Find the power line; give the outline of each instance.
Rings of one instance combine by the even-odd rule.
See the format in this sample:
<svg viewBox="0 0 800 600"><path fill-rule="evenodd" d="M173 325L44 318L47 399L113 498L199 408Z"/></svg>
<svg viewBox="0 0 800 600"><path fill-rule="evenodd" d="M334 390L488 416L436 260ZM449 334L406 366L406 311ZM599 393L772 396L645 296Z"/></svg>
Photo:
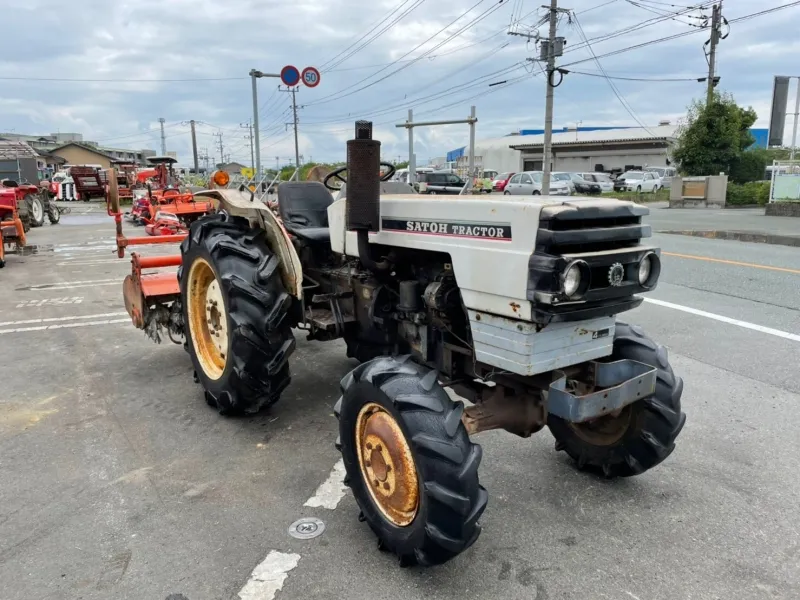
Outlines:
<svg viewBox="0 0 800 600"><path fill-rule="evenodd" d="M612 91L622 105L631 117L643 128L651 135L655 136L639 118L633 109L628 103L605 72L591 45L587 42L587 37L576 14L572 15L579 33L581 37L586 43L589 50L595 62L605 78Z"/></svg>
<svg viewBox="0 0 800 600"><path fill-rule="evenodd" d="M405 65L389 73L378 79L351 91L341 90L306 105L310 106L341 99L364 90L377 84L407 68L436 50L485 18L503 5L504 0L500 0L498 4L485 11L434 47L424 52ZM478 0L475 4L439 30L433 35L397 59L402 59L422 47L484 2L486 0ZM365 82L389 67L385 67L356 83L353 87ZM396 60L389 65L397 64Z"/></svg>
<svg viewBox="0 0 800 600"><path fill-rule="evenodd" d="M594 73L582 71L569 70L563 69L565 71L570 74L582 75L602 78L607 79L627 81L648 82L696 82L703 77L695 78L646 78L628 77L610 76L604 73Z"/></svg>
<svg viewBox="0 0 800 600"><path fill-rule="evenodd" d="M170 79L140 79L118 78L51 78L29 77L0 77L0 80L29 81L56 82L116 82L127 83L150 82L197 82L220 81L230 81L234 80L249 79L242 77L214 78L192 78Z"/></svg>
<svg viewBox="0 0 800 600"><path fill-rule="evenodd" d="M618 1L620 0L610 0L608 1L603 3L587 9L581 11L578 13L574 13L577 14L584 14L609 5Z"/></svg>
<svg viewBox="0 0 800 600"><path fill-rule="evenodd" d="M341 64L369 45L390 29L396 24L417 8L423 4L426 0L414 0L413 4L385 26L373 36L357 47L353 51L346 54L341 58L337 60L335 56L328 64L328 67L333 68ZM401 5L381 21L382 23L403 6L411 0L404 0ZM357 40L356 44L372 33L374 29Z"/></svg>
<svg viewBox="0 0 800 600"><path fill-rule="evenodd" d="M598 59L608 57L668 41L694 34L700 31L699 29L692 29L687 31L681 32L671 35L611 51L597 56ZM728 20L729 23L742 22L760 16L796 6L800 5L800 0L791 3ZM560 68L564 68L594 60L591 58L574 61L563 65Z"/></svg>

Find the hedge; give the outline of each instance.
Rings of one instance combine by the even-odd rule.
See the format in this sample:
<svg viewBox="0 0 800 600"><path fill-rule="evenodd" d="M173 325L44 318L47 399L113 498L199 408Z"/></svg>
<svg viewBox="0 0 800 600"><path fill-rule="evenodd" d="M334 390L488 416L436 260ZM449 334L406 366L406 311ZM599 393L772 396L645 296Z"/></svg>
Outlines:
<svg viewBox="0 0 800 600"><path fill-rule="evenodd" d="M728 183L726 201L728 205L748 205L753 204L764 205L768 202L770 189L770 182L766 181L758 181L742 184Z"/></svg>

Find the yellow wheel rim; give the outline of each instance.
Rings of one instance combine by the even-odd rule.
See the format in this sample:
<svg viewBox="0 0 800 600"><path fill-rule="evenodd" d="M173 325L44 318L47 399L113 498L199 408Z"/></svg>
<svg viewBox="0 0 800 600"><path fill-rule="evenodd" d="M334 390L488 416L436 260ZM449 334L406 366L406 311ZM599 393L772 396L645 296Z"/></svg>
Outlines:
<svg viewBox="0 0 800 600"><path fill-rule="evenodd" d="M188 302L187 311L190 336L203 372L208 378L215 380L220 378L225 368L228 351L228 320L223 297L218 279L210 264L202 258L198 258L192 263L188 277Z"/></svg>
<svg viewBox="0 0 800 600"><path fill-rule="evenodd" d="M375 503L386 518L395 525L401 527L407 526L415 519L419 506L419 485L416 468L410 447L398 423L386 409L375 403L368 403L360 410L356 424L356 446L360 468L366 485Z"/></svg>

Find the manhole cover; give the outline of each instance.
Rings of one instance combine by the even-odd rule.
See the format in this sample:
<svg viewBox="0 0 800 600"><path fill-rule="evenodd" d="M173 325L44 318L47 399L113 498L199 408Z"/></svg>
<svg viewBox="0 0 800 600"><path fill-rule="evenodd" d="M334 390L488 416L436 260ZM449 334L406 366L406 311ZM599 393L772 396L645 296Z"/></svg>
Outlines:
<svg viewBox="0 0 800 600"><path fill-rule="evenodd" d="M317 518L303 518L296 521L289 527L288 532L292 537L299 539L312 539L322 534L325 529L325 525L323 521Z"/></svg>

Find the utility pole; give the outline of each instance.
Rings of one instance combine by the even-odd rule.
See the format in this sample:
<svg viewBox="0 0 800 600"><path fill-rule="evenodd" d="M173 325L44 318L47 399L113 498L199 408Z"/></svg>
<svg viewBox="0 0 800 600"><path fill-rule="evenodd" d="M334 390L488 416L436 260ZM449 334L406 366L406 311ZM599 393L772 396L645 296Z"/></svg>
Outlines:
<svg viewBox="0 0 800 600"><path fill-rule="evenodd" d="M298 140L298 120L297 113L296 94L297 86L287 87L288 88L284 91L291 92L292 96L292 101L293 119L292 123L288 123L285 125L293 125L294 131L295 159L295 166L297 170L294 177L299 181L300 176L299 172L300 166L299 141Z"/></svg>
<svg viewBox="0 0 800 600"><path fill-rule="evenodd" d="M253 178L256 180L255 162L254 155L254 145L253 141L254 139L252 122L249 119L247 123L241 123L239 127L245 128L249 130L249 134L244 136L244 138L249 140L250 144L251 160L251 167L254 172Z"/></svg>
<svg viewBox="0 0 800 600"><path fill-rule="evenodd" d="M570 9L559 8L557 0L551 0L549 10L549 34L547 40L541 40L541 52L539 60L546 62L546 73L545 126L543 147L542 182L542 194L549 194L552 166L552 133L553 127L554 93L553 78L555 71L555 58L562 56L565 39L557 37L557 26L559 13L570 14ZM534 34L510 31L509 35L521 36L529 39L539 39L538 32Z"/></svg>
<svg viewBox="0 0 800 600"><path fill-rule="evenodd" d="M166 152L165 129L165 118L159 118L161 134L161 152L162 156L166 156Z"/></svg>
<svg viewBox="0 0 800 600"><path fill-rule="evenodd" d="M223 134L221 131L212 135L218 138L218 145L220 153L220 162L224 164L224 153L223 138Z"/></svg>
<svg viewBox="0 0 800 600"><path fill-rule="evenodd" d="M550 6L547 63L546 101L545 106L545 126L543 150L543 162L542 193L549 195L550 189L551 169L554 92L552 82L555 69L555 62L556 54L555 49L558 13L557 0L551 0Z"/></svg>
<svg viewBox="0 0 800 600"><path fill-rule="evenodd" d="M197 149L196 133L195 126L196 124L194 120L190 120L191 132L192 143L193 157L193 161L195 174L199 174L198 150Z"/></svg>
<svg viewBox="0 0 800 600"><path fill-rule="evenodd" d="M715 70L716 48L720 38L719 32L721 17L721 3L717 3L712 8L711 34L710 41L710 46L708 58L709 72L707 82L707 99L706 106L710 106L713 100L714 88L717 82L715 80Z"/></svg>

